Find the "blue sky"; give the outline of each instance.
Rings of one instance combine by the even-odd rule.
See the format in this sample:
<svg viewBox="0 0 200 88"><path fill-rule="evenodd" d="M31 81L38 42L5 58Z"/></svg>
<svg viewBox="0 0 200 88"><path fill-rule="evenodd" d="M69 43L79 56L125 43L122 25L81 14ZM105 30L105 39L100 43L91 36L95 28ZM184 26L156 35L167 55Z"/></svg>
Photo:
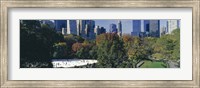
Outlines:
<svg viewBox="0 0 200 88"><path fill-rule="evenodd" d="M95 20L95 24L96 26L99 25L101 27L105 27L107 32L109 29L109 25L113 23L117 25L118 21L119 20ZM122 29L123 35L125 33L126 34L130 34L132 31L132 20L121 20L122 24ZM160 27L161 27L165 26L166 28L167 20L160 20Z"/></svg>

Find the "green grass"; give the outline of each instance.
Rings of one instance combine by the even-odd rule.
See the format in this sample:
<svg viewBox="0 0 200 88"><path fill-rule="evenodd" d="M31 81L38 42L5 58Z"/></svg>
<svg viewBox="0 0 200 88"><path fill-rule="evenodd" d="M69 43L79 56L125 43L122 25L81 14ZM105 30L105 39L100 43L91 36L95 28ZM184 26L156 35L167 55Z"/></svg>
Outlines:
<svg viewBox="0 0 200 88"><path fill-rule="evenodd" d="M152 61L154 62L148 61L144 61L144 64L139 68L166 68L167 65L163 62L158 62Z"/></svg>

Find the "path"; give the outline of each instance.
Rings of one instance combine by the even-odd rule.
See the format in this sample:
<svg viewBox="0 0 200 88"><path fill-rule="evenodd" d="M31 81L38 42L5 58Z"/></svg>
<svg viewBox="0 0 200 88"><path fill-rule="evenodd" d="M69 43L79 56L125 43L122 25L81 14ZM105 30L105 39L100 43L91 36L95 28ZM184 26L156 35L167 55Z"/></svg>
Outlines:
<svg viewBox="0 0 200 88"><path fill-rule="evenodd" d="M170 69L171 68L179 68L178 65L178 63L171 61L166 62L168 63Z"/></svg>

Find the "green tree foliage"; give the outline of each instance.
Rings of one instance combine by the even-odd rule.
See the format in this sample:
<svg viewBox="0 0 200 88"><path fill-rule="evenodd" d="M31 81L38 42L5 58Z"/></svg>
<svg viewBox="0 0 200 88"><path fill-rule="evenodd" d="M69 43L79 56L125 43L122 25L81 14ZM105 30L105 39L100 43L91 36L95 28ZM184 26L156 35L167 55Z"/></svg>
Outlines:
<svg viewBox="0 0 200 88"><path fill-rule="evenodd" d="M56 43L53 47L54 47L54 51L53 58L60 59L65 58L66 59L71 58L71 52L69 48L71 47L67 46L65 42L58 42L60 43Z"/></svg>
<svg viewBox="0 0 200 88"><path fill-rule="evenodd" d="M58 34L53 30L46 27L41 27L40 22L37 20L22 20L24 21L20 21L20 63L21 67L26 67L23 64L26 62L51 62L50 58L52 57L53 49L53 44L57 42L63 40L62 36Z"/></svg>
<svg viewBox="0 0 200 88"><path fill-rule="evenodd" d="M112 68L121 67L123 62L127 60L125 50L123 46L123 42L119 37L117 34L113 33L104 33L106 34L102 34L98 36L97 35L96 42L98 48L97 53L98 53L97 57L98 55L97 61L98 59L98 67L105 67L110 68L114 67Z"/></svg>
<svg viewBox="0 0 200 88"><path fill-rule="evenodd" d="M75 52L77 49L76 56L77 57L81 59L96 59L96 50L94 50L95 48L95 44L94 44L87 40L86 39L83 43L79 44L80 43L76 43L72 46L74 46L73 49Z"/></svg>
<svg viewBox="0 0 200 88"><path fill-rule="evenodd" d="M172 34L173 37L175 42L174 41L175 45L173 50L172 59L175 60L179 60L180 58L180 29L177 29L173 31Z"/></svg>
<svg viewBox="0 0 200 88"><path fill-rule="evenodd" d="M91 50L89 51L89 55L91 59L97 59L97 48L98 50L97 46L92 46Z"/></svg>
<svg viewBox="0 0 200 88"><path fill-rule="evenodd" d="M180 58L180 29L178 29L174 30L171 34L164 35L157 39L156 43L154 45L154 54L151 56L155 59L160 59L175 60L179 60Z"/></svg>
<svg viewBox="0 0 200 88"><path fill-rule="evenodd" d="M151 55L155 52L153 51L154 47L155 42L156 44L157 38L151 37L145 37L143 41L143 45L147 55L149 56L147 57L151 57Z"/></svg>
<svg viewBox="0 0 200 88"><path fill-rule="evenodd" d="M83 43L84 39L82 37L71 34L67 34L69 35L64 36L64 39L67 44L71 46L75 43L77 42L82 43Z"/></svg>
<svg viewBox="0 0 200 88"><path fill-rule="evenodd" d="M74 56L77 56L74 54L78 51L74 49L80 49L82 47L81 44L84 40L82 37L71 34L69 34L64 36L64 40L66 43L68 47L68 52L72 52L67 54L71 54L69 55L71 59L72 58L74 57L75 58L78 58Z"/></svg>

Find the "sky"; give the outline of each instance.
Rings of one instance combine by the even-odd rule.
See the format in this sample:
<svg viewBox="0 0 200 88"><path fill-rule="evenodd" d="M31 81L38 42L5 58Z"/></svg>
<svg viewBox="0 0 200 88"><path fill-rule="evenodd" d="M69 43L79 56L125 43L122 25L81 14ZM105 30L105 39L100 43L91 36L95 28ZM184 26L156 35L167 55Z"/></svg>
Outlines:
<svg viewBox="0 0 200 88"><path fill-rule="evenodd" d="M96 26L99 25L101 27L105 27L107 32L109 31L109 25L112 24L112 23L117 25L117 24L119 20L95 20L95 24ZM132 25L132 20L121 20L122 26L122 33L125 34L123 33L127 34L131 34L132 30L133 30ZM160 27L164 27L162 26L166 27L167 25L167 20L160 20Z"/></svg>

